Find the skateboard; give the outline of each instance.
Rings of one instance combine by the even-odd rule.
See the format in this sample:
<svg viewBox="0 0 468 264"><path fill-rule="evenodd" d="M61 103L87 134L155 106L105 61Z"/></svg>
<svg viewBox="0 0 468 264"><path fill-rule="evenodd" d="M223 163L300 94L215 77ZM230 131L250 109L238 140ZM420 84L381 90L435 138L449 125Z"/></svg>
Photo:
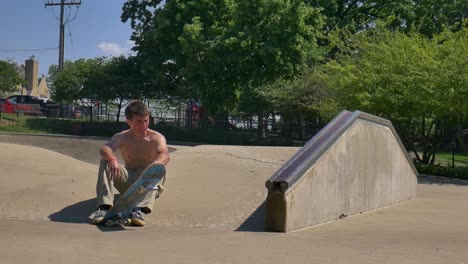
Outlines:
<svg viewBox="0 0 468 264"><path fill-rule="evenodd" d="M112 208L108 211L103 221L104 225L109 227L119 225L121 226L128 225L133 209L143 200L147 193L154 190L157 191L156 196L157 198L163 190L161 185L164 183L166 171L164 165L160 164L156 164L150 166L144 170L140 176L119 198L114 204Z"/></svg>

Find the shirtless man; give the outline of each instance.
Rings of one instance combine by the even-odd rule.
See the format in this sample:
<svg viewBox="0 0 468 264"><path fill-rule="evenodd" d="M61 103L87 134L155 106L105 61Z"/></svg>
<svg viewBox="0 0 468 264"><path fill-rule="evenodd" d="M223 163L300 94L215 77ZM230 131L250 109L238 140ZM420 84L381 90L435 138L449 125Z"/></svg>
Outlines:
<svg viewBox="0 0 468 264"><path fill-rule="evenodd" d="M149 111L145 104L140 101L132 101L125 110L126 120L131 129L115 134L110 141L100 148L101 161L99 169L96 189L98 210L90 216L91 224L100 224L104 219L107 212L113 205L114 195L112 185L121 193L124 193L148 166L159 163L165 165L169 162L170 158L165 138L162 134L148 128L149 122ZM153 207L156 191L151 191L145 198L133 211L130 224L139 226L143 226L145 223L144 215L150 213ZM121 166L114 154L119 149L126 166Z"/></svg>

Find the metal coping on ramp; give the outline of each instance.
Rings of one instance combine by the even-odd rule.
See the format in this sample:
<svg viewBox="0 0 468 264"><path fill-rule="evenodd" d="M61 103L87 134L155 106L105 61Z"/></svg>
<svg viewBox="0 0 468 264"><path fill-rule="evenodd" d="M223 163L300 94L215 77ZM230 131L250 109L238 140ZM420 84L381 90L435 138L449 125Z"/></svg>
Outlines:
<svg viewBox="0 0 468 264"><path fill-rule="evenodd" d="M265 231L287 232L291 230L287 225L288 204L285 198L287 192L291 190L294 185L297 184L304 175L320 158L325 153L330 149L335 143L357 120L361 120L386 127L390 129L399 146L402 150L411 169L416 176L418 173L413 163L395 129L390 121L382 118L359 111L352 112L344 110L340 113L295 154L266 181L265 185L268 190L268 196L266 202Z"/></svg>

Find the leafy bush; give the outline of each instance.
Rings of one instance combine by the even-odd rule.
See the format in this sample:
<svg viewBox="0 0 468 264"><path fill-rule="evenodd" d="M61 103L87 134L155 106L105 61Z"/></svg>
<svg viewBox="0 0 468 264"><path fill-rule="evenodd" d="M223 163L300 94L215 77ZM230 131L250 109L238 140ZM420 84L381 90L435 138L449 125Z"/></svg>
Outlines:
<svg viewBox="0 0 468 264"><path fill-rule="evenodd" d="M161 133L170 141L190 142L204 144L241 145L279 146L302 146L304 142L298 142L282 138L267 138L257 137L255 131L230 130L214 128L193 128L189 129L160 124L155 125L149 127ZM65 134L85 136L110 137L119 132L129 128L125 122L103 121L90 122L83 120L66 120L29 118L24 121L24 126L28 129L20 132L26 132L60 134ZM16 127L13 131L19 131Z"/></svg>
<svg viewBox="0 0 468 264"><path fill-rule="evenodd" d="M429 165L416 162L414 164L419 173L424 174L440 176L443 176L453 178L468 180L468 167L454 167L456 168L442 166L438 165Z"/></svg>

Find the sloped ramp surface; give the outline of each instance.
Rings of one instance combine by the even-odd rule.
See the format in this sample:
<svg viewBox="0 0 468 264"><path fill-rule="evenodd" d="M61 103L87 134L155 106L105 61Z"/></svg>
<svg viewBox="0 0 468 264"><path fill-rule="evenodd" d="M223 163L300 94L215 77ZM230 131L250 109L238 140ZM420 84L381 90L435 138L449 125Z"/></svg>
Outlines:
<svg viewBox="0 0 468 264"><path fill-rule="evenodd" d="M268 190L268 196L266 200L266 211L265 226L267 231L287 232L323 223L367 211L383 207L416 197L417 185L417 173L403 145L391 123L387 120L358 111L353 112L343 111L303 147L270 178L266 183Z"/></svg>
<svg viewBox="0 0 468 264"><path fill-rule="evenodd" d="M34 220L34 221L49 220L49 215L55 214L53 219L65 222L86 222L87 213L96 208L95 201L96 166L52 151L36 147L4 143L0 143L0 179L1 183L0 188L0 219L9 219ZM64 208L76 204L74 210L59 214Z"/></svg>
<svg viewBox="0 0 468 264"><path fill-rule="evenodd" d="M261 222L255 228L263 230L263 218L258 220L258 212L268 192L263 188L265 180L299 149L295 147L287 148L222 146L201 146L196 147L178 146L170 146L176 149L171 155L171 161L167 168L167 179L164 192L155 204L154 211L147 218L147 225L187 227L194 228L216 228L236 230L247 221ZM0 181L4 184L0 184L0 219L14 219L40 221L49 221L69 223L87 223L87 216L96 208L95 188L98 166L52 151L36 147L4 143L0 143Z"/></svg>

